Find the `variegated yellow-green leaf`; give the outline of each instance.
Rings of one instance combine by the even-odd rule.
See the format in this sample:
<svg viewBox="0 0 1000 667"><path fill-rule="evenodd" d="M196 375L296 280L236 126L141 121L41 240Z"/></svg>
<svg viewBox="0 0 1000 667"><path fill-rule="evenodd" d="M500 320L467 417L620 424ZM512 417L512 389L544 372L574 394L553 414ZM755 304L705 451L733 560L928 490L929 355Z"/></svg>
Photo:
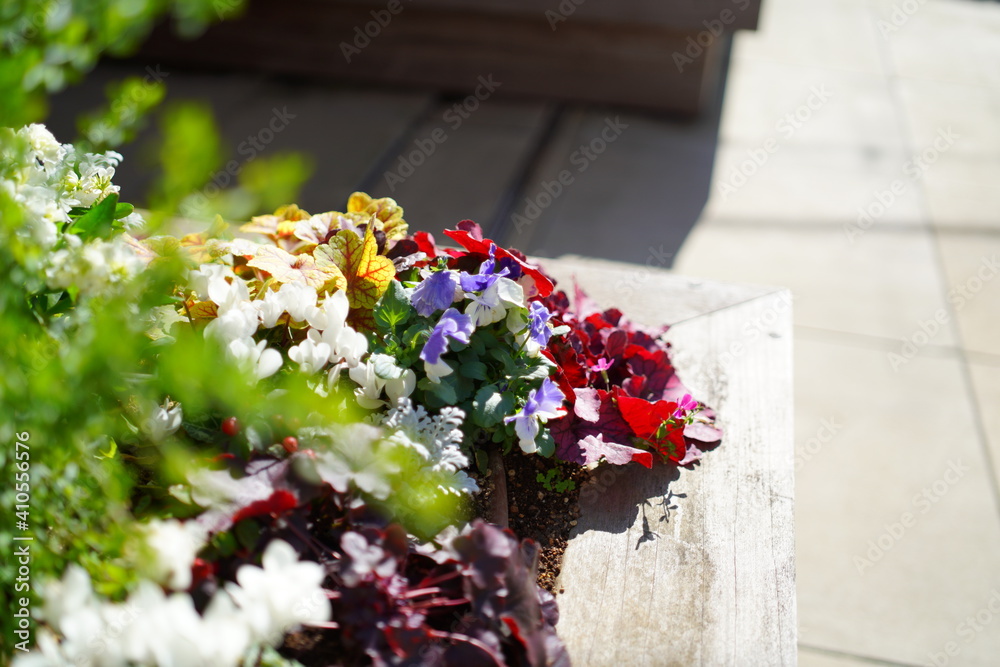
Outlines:
<svg viewBox="0 0 1000 667"><path fill-rule="evenodd" d="M216 304L211 301L202 301L198 302L191 302L186 305L187 312L192 319L210 319L218 317L218 309Z"/></svg>
<svg viewBox="0 0 1000 667"><path fill-rule="evenodd" d="M346 289L348 301L352 309L357 308L371 310L387 289L395 274L395 268L391 260L378 254L372 225L368 225L363 239L350 230L339 231L331 240L329 244L317 247L315 254L317 265L325 268L332 266L340 270L346 279Z"/></svg>
<svg viewBox="0 0 1000 667"><path fill-rule="evenodd" d="M389 240L401 239L407 235L408 225L403 217L405 210L390 198L373 199L369 194L361 192L355 192L348 198L347 213L362 213L368 216L374 216L379 222L379 226Z"/></svg>
<svg viewBox="0 0 1000 667"><path fill-rule="evenodd" d="M248 266L264 271L279 283L304 282L318 291L332 291L345 288L348 283L342 271L335 265L325 264L320 267L311 255L293 255L275 246L260 246L253 258L248 261Z"/></svg>

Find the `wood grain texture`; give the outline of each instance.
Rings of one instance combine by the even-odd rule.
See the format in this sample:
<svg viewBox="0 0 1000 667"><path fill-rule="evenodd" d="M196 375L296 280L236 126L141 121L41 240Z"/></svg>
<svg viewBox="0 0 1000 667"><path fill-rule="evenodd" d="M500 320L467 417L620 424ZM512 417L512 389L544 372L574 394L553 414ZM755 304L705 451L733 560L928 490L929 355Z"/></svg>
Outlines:
<svg viewBox="0 0 1000 667"><path fill-rule="evenodd" d="M323 0L287 0L281 3L251 1L243 17L213 25L194 43L179 39L164 27L156 30L142 47L142 56L164 63L246 69L366 83L392 84L466 94L475 91L481 76L500 82L499 94L594 102L658 109L689 115L699 112L714 93L729 35L705 40L704 48L688 43L707 28L677 28L637 23L609 23L568 20L554 32L544 17L544 9L531 16L406 5L381 28L371 14L385 11L385 3L333 3ZM678 66L674 56L690 48L693 59ZM374 37L363 34L366 26Z"/></svg>
<svg viewBox="0 0 1000 667"><path fill-rule="evenodd" d="M634 23L700 30L704 29L703 22L719 19L728 9L726 30L756 28L760 9L760 0L674 0L667 2L660 0L588 0L584 2L569 0L548 0L544 3L537 0L411 0L414 5L486 12L500 12L546 20L545 12L562 13L575 20L623 23ZM346 0L350 2L367 2L371 0Z"/></svg>
<svg viewBox="0 0 1000 667"><path fill-rule="evenodd" d="M679 374L694 395L716 409L726 437L693 471L658 465L651 471L633 466L603 471L581 491L581 518L567 550L561 580L559 631L576 665L794 665L797 658L794 548L791 347L791 309L788 291L774 289L762 294L744 290L746 300L731 302L741 287L703 284L701 294L683 289L684 279L656 272L643 292L609 301L637 321L658 325L679 314L685 318L668 332ZM606 295L610 269L590 270L588 261L559 262L559 272L574 271L584 289ZM689 316L691 299L705 314ZM649 304L653 300L673 302L673 306ZM713 300L709 295L716 290L725 295Z"/></svg>

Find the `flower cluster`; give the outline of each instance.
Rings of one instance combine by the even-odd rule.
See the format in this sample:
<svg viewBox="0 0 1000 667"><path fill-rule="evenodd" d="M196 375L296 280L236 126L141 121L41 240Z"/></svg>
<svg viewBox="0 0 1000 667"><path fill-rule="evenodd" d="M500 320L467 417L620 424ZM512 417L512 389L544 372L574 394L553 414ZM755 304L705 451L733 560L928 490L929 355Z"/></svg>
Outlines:
<svg viewBox="0 0 1000 667"><path fill-rule="evenodd" d="M187 592L164 593L162 588L150 580L141 581L136 591L122 604L109 603L94 594L89 574L77 565L69 565L62 580L48 584L44 592L45 605L41 617L49 627L38 632L38 650L15 661L18 667L49 667L88 664L108 667L129 664L183 665L212 667L237 664L254 644L278 645L288 631L301 625L326 622L331 614L330 603L320 585L325 576L322 567L316 563L300 560L295 549L282 540L272 540L263 553L261 566L245 564L236 571L235 579L216 591L201 613Z"/></svg>
<svg viewBox="0 0 1000 667"><path fill-rule="evenodd" d="M674 464L688 465L700 459L702 451L721 441L721 431L714 427L714 413L695 401L678 378L669 356L669 345L660 338L666 329L649 330L631 323L617 310L596 311L583 295L577 294L578 308L574 312L565 294L559 292L545 301L557 320L563 322L571 329L567 335L552 342L548 350L557 366L556 381L568 398L570 408L565 416L551 423L558 457L586 465L601 459L619 464L637 461L649 468L652 464L651 450Z"/></svg>
<svg viewBox="0 0 1000 667"><path fill-rule="evenodd" d="M43 125L32 124L18 130L0 129L0 186L7 198L16 205L21 218L16 234L23 242L47 252L42 268L49 288L59 290L72 286L83 295L96 294L135 275L142 265L120 237L109 238L111 229L135 228L143 223L130 205L118 205L118 187L111 182L121 157L118 153L79 154L71 144L60 144Z"/></svg>
<svg viewBox="0 0 1000 667"><path fill-rule="evenodd" d="M109 410L128 437L121 462L142 485L128 498L141 548L123 551L141 577L113 599L96 594L98 568L70 567L44 590L37 650L19 659L16 666L79 664L235 665L256 663L265 646L276 649L274 661L326 659L309 653L316 635L347 664L569 664L555 632L555 602L536 585L537 546L493 525L460 520L457 508L480 490L472 465L482 473L495 455L554 457L581 465L669 462L687 466L720 439L710 411L689 396L674 371L662 333L631 324L617 310L597 311L579 294L575 309L544 272L516 250L502 248L468 220L444 234L459 247L439 247L428 233L411 234L397 202L354 193L343 212L309 213L291 204L249 221L236 237L221 226L177 239L126 234L136 221L111 182L119 155L77 155L39 126L28 126L7 142L19 151L1 175L0 185L21 210L20 238L40 251L41 296L31 298L53 322L78 305L78 295L101 294L155 266L182 267L138 319L152 341L122 382ZM235 384L235 397L204 389L213 379L185 383L184 353L202 358ZM104 458L114 459L119 443L109 436Z"/></svg>

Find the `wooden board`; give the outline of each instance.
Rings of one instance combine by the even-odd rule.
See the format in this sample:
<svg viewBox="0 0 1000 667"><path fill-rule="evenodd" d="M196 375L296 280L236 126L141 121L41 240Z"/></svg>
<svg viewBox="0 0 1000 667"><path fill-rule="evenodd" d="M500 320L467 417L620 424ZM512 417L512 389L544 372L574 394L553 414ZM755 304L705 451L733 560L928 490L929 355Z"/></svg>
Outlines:
<svg viewBox="0 0 1000 667"><path fill-rule="evenodd" d="M635 274L636 268L611 267L579 259L542 261L547 270L565 279L571 274L604 305L613 303L633 320L649 324L677 322L668 335L680 377L697 398L716 408L725 433L723 443L691 471L658 466L651 471L634 466L602 473L581 491L582 515L566 552L561 581L559 633L576 665L795 665L797 657L794 546L794 462L792 429L791 304L788 290L701 283L699 290L684 289L685 279L653 270L642 291L610 293L609 287Z"/></svg>
<svg viewBox="0 0 1000 667"><path fill-rule="evenodd" d="M486 12L499 12L530 17L545 18L546 11L560 13L573 20L596 21L607 21L619 23L639 23L647 25L659 25L675 29L684 28L698 31L705 28L704 22L725 18L725 30L756 29L761 0L673 0L666 2L659 0L549 0L542 2L535 0L409 0L413 5ZM370 0L346 0L352 2L370 2Z"/></svg>
<svg viewBox="0 0 1000 667"><path fill-rule="evenodd" d="M244 16L214 25L194 43L176 37L162 25L142 47L141 55L156 62L240 69L436 89L465 95L477 91L481 76L501 83L497 93L650 108L689 115L699 112L716 91L730 34L729 27L714 37L705 26L683 27L569 18L552 29L542 10L529 14L448 8L404 3L398 13L390 16L385 3L330 2L323 0L287 0L281 3L251 1ZM373 12L384 19L384 28L373 17Z"/></svg>

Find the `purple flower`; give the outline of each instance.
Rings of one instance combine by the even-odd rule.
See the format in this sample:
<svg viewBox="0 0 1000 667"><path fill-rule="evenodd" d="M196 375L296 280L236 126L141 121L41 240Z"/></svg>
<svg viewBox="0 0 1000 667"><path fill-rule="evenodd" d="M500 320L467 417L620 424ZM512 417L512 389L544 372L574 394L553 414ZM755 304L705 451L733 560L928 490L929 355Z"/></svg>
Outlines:
<svg viewBox="0 0 1000 667"><path fill-rule="evenodd" d="M685 413L696 409L698 405L697 401L689 394L685 394L678 403L678 408L674 413L674 417L681 418L685 418Z"/></svg>
<svg viewBox="0 0 1000 667"><path fill-rule="evenodd" d="M455 273L446 269L433 274L418 284L414 290L411 301L416 310L422 316L429 316L437 311L447 309L453 302L456 289L459 284L459 280Z"/></svg>
<svg viewBox="0 0 1000 667"><path fill-rule="evenodd" d="M549 378L545 378L539 388L530 392L524 407L517 415L505 417L504 423L515 422L515 430L519 437L521 449L526 453L533 453L538 450L535 441L539 431L539 423L545 423L548 419L560 417L565 414L562 404L565 398L563 394L555 384Z"/></svg>
<svg viewBox="0 0 1000 667"><path fill-rule="evenodd" d="M594 372L603 372L611 368L612 364L612 360L605 358L600 358L595 365L590 366L590 370Z"/></svg>
<svg viewBox="0 0 1000 667"><path fill-rule="evenodd" d="M450 308L444 312L424 346L420 354L420 359L432 365L438 363L442 354L448 351L448 339L451 338L463 343L469 343L469 336L475 331L475 327L470 317L457 311L455 308Z"/></svg>
<svg viewBox="0 0 1000 667"><path fill-rule="evenodd" d="M552 334L552 330L547 323L553 314L540 302L535 301L530 304L529 316L530 338L542 347L546 346Z"/></svg>
<svg viewBox="0 0 1000 667"><path fill-rule="evenodd" d="M510 274L510 269L505 267L499 272L496 271L496 262L495 257L496 245L492 243L490 245L489 258L482 263L478 274L473 275L465 272L461 272L460 277L460 283L463 290L467 292L479 292L484 291L494 284L499 277L506 276Z"/></svg>

